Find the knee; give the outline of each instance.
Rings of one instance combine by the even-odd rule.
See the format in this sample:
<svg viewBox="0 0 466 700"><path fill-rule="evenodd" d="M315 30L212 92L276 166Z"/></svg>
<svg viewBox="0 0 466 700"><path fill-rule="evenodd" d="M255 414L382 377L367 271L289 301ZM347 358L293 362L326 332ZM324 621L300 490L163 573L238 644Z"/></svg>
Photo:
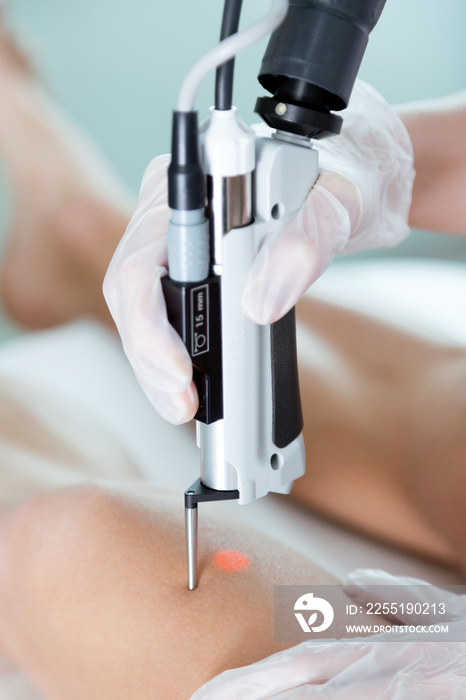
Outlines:
<svg viewBox="0 0 466 700"><path fill-rule="evenodd" d="M17 508L8 515L3 524L2 545L4 549L4 560L3 580L12 590L20 584L22 594L33 600L48 598L53 590L58 597L63 589L69 592L88 578L89 569L96 571L119 536L118 530L124 527L125 509L123 496L117 491L102 485L84 485L50 492L36 496Z"/></svg>

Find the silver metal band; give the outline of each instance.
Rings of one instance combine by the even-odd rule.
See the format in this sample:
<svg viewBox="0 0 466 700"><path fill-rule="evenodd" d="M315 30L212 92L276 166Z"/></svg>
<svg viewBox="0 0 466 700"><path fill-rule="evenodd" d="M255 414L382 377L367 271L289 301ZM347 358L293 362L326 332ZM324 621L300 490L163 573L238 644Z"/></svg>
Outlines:
<svg viewBox="0 0 466 700"><path fill-rule="evenodd" d="M211 224L211 260L213 272L221 276L223 260L222 259L223 236L234 228L239 228L249 225L252 220L252 173L230 177L207 176L208 213ZM225 464L224 435L224 421L220 420L210 425L198 424L199 447L201 452L201 479L204 484L215 490L233 490L237 488L237 478L235 469L229 465Z"/></svg>
<svg viewBox="0 0 466 700"><path fill-rule="evenodd" d="M252 172L241 175L230 177L226 177L207 175L208 212L211 223L211 262L214 273L221 274L222 258L222 239L225 234L232 229L248 225L252 220Z"/></svg>

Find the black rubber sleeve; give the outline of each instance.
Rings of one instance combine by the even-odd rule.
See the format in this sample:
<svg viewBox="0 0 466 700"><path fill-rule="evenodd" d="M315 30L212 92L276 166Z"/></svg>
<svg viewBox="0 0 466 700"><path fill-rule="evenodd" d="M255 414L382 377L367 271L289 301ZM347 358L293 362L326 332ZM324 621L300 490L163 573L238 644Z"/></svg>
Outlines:
<svg viewBox="0 0 466 700"><path fill-rule="evenodd" d="M168 202L170 208L184 211L202 209L205 205L205 177L201 163L199 149L197 111L184 112L174 111L173 115L172 132L172 159L168 171Z"/></svg>
<svg viewBox="0 0 466 700"><path fill-rule="evenodd" d="M273 426L273 442L279 448L284 448L299 436L303 428L303 418L300 395L297 354L295 309L293 308L281 319L271 325L271 350L272 384Z"/></svg>

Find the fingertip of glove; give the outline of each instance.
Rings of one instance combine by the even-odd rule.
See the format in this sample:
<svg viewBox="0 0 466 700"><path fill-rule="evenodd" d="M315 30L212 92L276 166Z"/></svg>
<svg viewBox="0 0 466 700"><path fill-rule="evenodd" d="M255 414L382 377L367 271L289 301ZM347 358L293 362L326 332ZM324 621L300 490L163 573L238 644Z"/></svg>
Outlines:
<svg viewBox="0 0 466 700"><path fill-rule="evenodd" d="M347 575L347 579L345 583L345 588L353 586L363 588L367 586L382 584L386 584L392 582L393 576L384 570L378 569L358 569L351 572Z"/></svg>
<svg viewBox="0 0 466 700"><path fill-rule="evenodd" d="M280 306L275 297L270 291L266 285L257 280L257 276L253 276L248 282L244 291L242 301L242 309L246 316L255 323L259 325L267 325L272 323L279 319L288 309L280 313Z"/></svg>
<svg viewBox="0 0 466 700"><path fill-rule="evenodd" d="M188 422L193 419L197 411L199 404L197 390L193 381L184 392L158 395L153 403L155 408L162 418L175 425L180 425Z"/></svg>
<svg viewBox="0 0 466 700"><path fill-rule="evenodd" d="M274 323L285 315L298 301L318 275L320 267L319 256L315 246L307 241L295 240L281 242L272 249L255 265L244 290L242 302L244 313L252 320L260 325Z"/></svg>
<svg viewBox="0 0 466 700"><path fill-rule="evenodd" d="M272 322L267 313L267 311L264 307L257 303L257 300L249 294L244 293L242 303L243 312L250 320L259 325L266 325Z"/></svg>
<svg viewBox="0 0 466 700"><path fill-rule="evenodd" d="M355 230L360 223L362 216L362 202L360 190L351 180L336 173L328 172L320 175L312 191L314 194L319 193L327 197L332 196L334 207L340 205L345 211L348 217L350 230Z"/></svg>
<svg viewBox="0 0 466 700"><path fill-rule="evenodd" d="M254 300L248 300L243 301L243 310L246 316L255 323L259 325L269 325L281 319L292 307L294 303L284 304L282 308L278 308L273 305L264 304L258 303Z"/></svg>

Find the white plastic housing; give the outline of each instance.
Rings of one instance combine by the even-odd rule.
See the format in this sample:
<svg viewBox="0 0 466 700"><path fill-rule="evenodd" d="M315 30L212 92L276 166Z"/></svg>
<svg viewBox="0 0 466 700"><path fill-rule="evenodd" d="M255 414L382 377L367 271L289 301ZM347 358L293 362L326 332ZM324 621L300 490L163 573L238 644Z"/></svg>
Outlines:
<svg viewBox="0 0 466 700"><path fill-rule="evenodd" d="M245 504L270 492L288 493L293 481L305 472L304 442L301 435L284 448L279 449L273 444L272 427L272 398L270 326L259 326L247 318L243 312L241 301L247 278L260 243L272 227L276 231L277 221L271 214L280 211L280 218L298 210L318 175L318 153L310 148L267 137L256 139L256 164L254 194L254 223L245 227L233 229L223 237L222 308L224 419L209 426L198 424L198 441L201 451L201 478L204 483L214 489L238 489L240 493L239 503Z"/></svg>
<svg viewBox="0 0 466 700"><path fill-rule="evenodd" d="M223 177L231 177L253 171L255 166L255 155L254 146L255 136L253 130L238 116L236 106L229 110L215 110L212 106L209 116L200 126L200 134L201 154L205 174Z"/></svg>

